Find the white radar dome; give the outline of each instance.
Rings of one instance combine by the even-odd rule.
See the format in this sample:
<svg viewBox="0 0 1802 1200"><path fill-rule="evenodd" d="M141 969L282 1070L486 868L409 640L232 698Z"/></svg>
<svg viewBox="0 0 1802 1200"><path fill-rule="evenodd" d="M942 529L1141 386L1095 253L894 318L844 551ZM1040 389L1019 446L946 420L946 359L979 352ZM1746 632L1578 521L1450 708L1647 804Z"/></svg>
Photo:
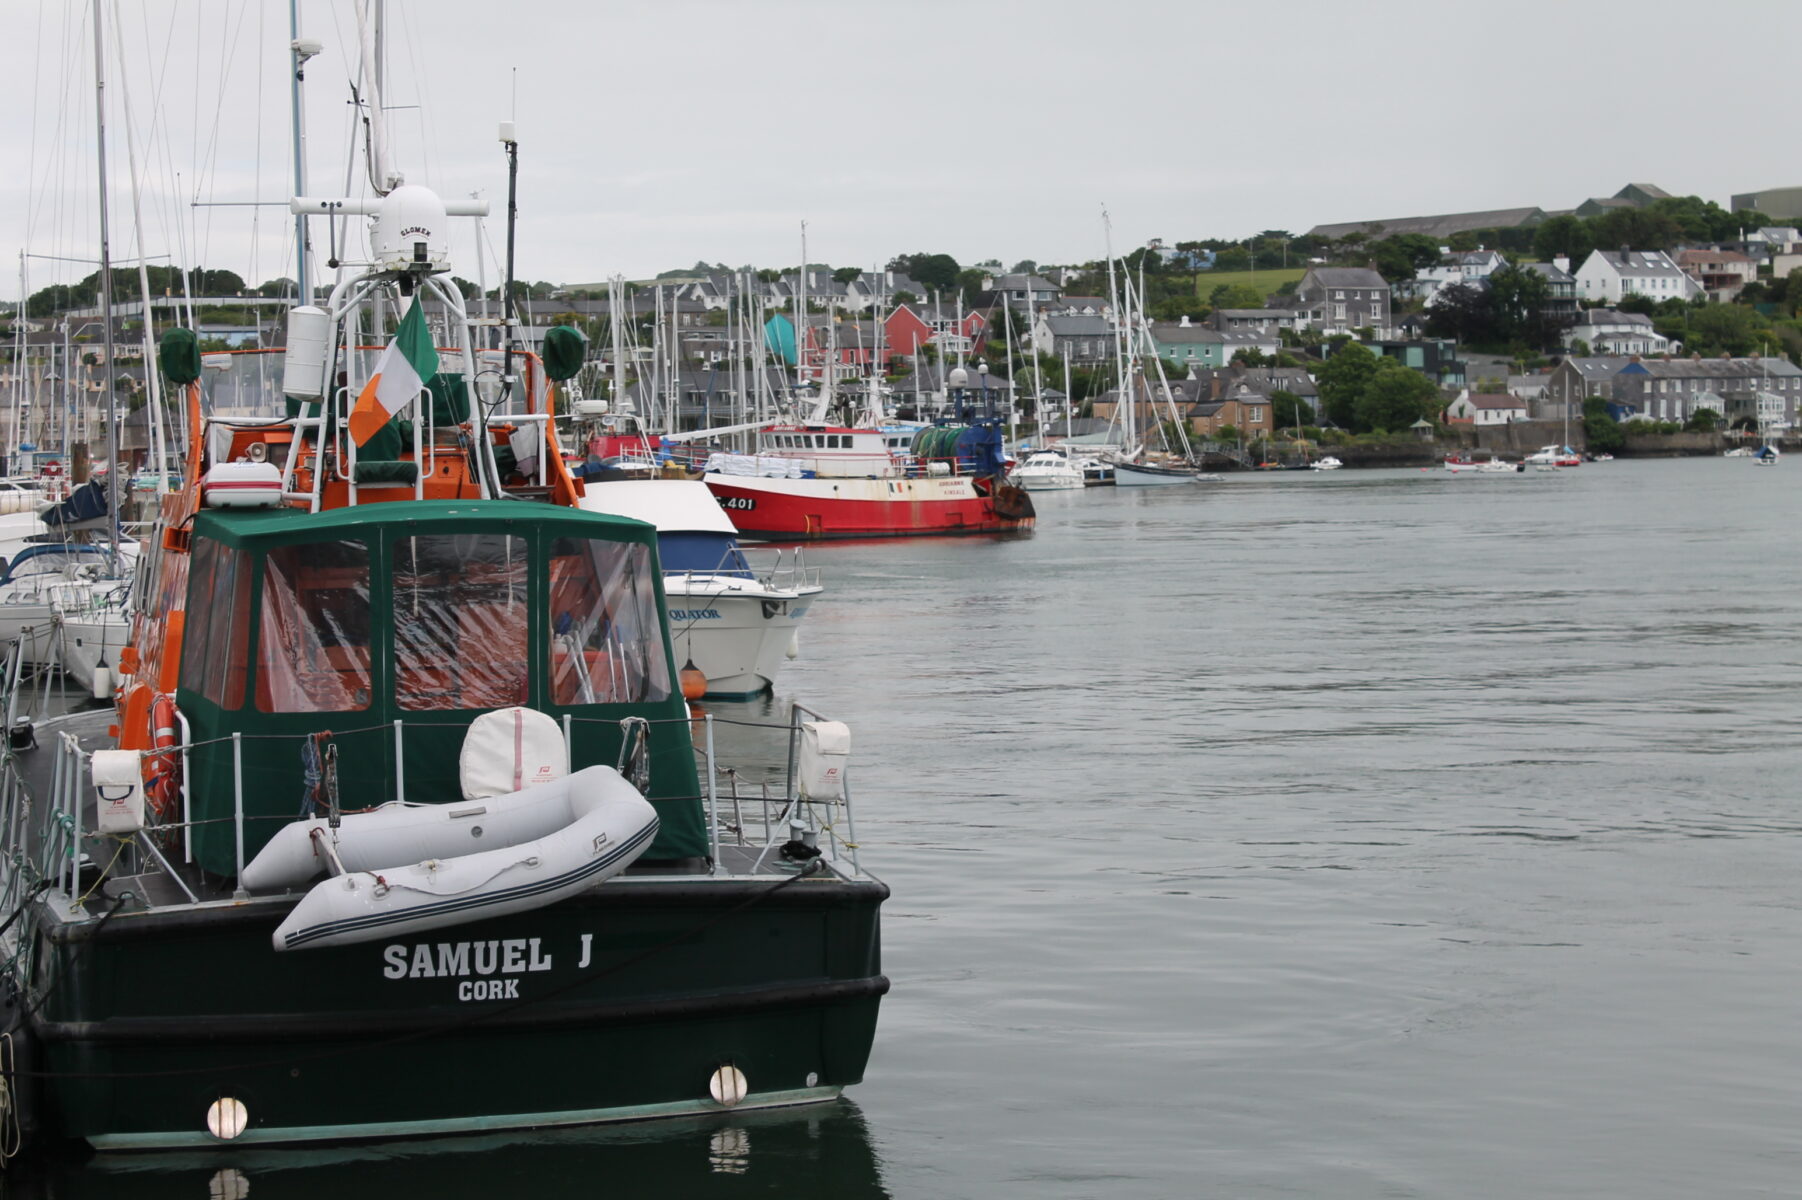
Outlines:
<svg viewBox="0 0 1802 1200"><path fill-rule="evenodd" d="M436 273L449 268L448 221L444 204L433 190L417 185L402 185L385 196L373 224L372 237L373 260L380 269L421 273Z"/></svg>

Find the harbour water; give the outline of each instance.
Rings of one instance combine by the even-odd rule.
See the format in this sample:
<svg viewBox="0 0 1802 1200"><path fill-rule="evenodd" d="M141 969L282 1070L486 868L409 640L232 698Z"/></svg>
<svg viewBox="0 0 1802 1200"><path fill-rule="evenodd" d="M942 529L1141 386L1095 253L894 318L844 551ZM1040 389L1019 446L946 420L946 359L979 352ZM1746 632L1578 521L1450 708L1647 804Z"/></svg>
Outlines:
<svg viewBox="0 0 1802 1200"><path fill-rule="evenodd" d="M698 1122L362 1149L103 1160L38 1177L49 1195L314 1196L348 1185L439 1196L1138 1197L1673 1197L1793 1194L1802 1175L1802 595L1795 555L1802 485L1791 470L1713 459L1597 464L1559 473L1469 477L1414 470L1242 476L1204 487L1042 494L1032 536L872 543L809 549L828 583L775 700L713 708L723 718L779 712L789 695L851 723L864 860L895 888L885 912L884 967L893 980L866 1082L837 1107Z"/></svg>

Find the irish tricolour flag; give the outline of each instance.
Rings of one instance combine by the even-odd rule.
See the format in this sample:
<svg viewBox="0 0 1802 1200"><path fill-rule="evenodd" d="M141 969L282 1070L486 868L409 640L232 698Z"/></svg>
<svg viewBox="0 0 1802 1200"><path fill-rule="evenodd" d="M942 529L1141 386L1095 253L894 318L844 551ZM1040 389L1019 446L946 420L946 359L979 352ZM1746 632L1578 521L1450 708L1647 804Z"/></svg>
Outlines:
<svg viewBox="0 0 1802 1200"><path fill-rule="evenodd" d="M416 296L401 322L395 336L377 361L373 375L360 393L349 419L349 431L356 444L362 446L395 415L409 404L438 369L439 361Z"/></svg>

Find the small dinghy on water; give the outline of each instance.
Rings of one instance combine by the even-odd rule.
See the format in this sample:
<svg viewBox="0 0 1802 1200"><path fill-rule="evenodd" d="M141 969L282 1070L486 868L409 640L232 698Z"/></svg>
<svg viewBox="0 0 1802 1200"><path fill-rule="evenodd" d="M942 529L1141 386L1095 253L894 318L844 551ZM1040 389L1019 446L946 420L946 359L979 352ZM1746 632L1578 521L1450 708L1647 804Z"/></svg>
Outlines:
<svg viewBox="0 0 1802 1200"><path fill-rule="evenodd" d="M395 801L369 812L343 816L335 832L326 817L284 826L244 870L242 882L254 891L296 886L324 870L333 876L314 886L272 934L276 951L347 944L425 931L540 908L586 890L623 871L648 847L660 827L654 807L613 768L596 766L506 795L460 804L412 804Z"/></svg>

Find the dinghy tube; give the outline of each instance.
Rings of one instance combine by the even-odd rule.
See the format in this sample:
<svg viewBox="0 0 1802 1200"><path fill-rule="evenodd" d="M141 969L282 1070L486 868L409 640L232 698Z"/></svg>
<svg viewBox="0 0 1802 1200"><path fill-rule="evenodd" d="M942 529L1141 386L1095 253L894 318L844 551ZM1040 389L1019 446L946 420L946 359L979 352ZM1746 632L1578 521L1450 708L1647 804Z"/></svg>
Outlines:
<svg viewBox="0 0 1802 1200"><path fill-rule="evenodd" d="M429 930L541 908L583 891L623 871L651 844L659 827L654 807L611 767L597 766L508 795L438 806L392 802L369 812L343 816L335 837L325 818L286 825L242 872L243 886L260 891L296 887L326 869L335 873L312 888L276 930L272 939L276 951L349 944Z"/></svg>

